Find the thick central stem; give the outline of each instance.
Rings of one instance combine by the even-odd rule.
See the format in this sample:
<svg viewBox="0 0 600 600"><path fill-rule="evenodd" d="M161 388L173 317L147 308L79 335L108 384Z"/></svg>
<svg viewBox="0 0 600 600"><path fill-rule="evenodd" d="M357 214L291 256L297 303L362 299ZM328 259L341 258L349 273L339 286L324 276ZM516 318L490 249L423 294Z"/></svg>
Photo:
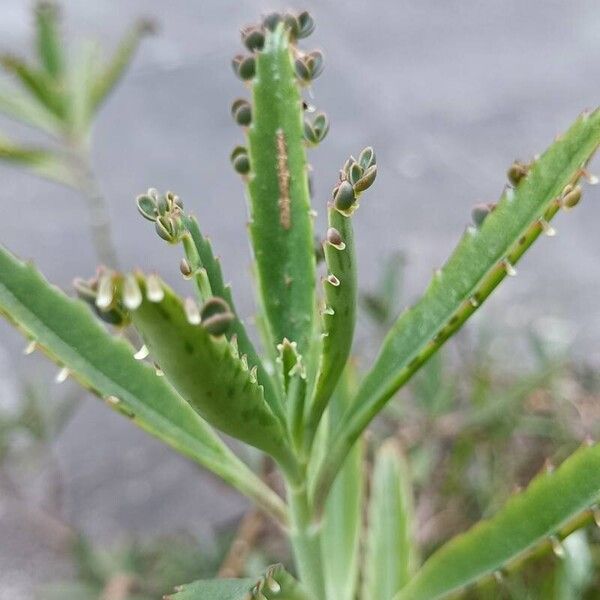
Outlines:
<svg viewBox="0 0 600 600"><path fill-rule="evenodd" d="M290 537L295 560L299 576L304 585L313 593L318 600L325 600L325 586L320 531L320 526L314 522L310 508L306 486L297 488L288 483L288 495L290 507Z"/></svg>

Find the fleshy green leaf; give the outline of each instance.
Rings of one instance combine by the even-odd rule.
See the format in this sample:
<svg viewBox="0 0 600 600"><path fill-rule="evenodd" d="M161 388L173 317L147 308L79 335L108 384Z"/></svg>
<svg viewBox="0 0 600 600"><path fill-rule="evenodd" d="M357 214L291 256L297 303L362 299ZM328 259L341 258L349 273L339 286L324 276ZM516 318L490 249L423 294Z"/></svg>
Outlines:
<svg viewBox="0 0 600 600"><path fill-rule="evenodd" d="M580 116L568 131L558 139L533 164L528 174L515 189L507 188L496 208L487 217L480 228L469 228L447 262L434 278L420 301L401 315L387 336L375 364L365 378L350 409L340 424L333 447L317 484L318 495L325 496L339 466L352 444L393 395L447 339L453 335L509 273L514 274L514 265L540 234L548 229L548 221L560 210L566 186L575 184L582 175L582 170L595 152L600 141L600 109Z"/></svg>
<svg viewBox="0 0 600 600"><path fill-rule="evenodd" d="M21 59L13 56L5 55L0 57L0 63L4 70L14 76L21 84L37 101L60 119L64 118L66 109L65 98L60 88L47 72L42 70L31 67Z"/></svg>
<svg viewBox="0 0 600 600"><path fill-rule="evenodd" d="M78 184L73 173L59 152L37 147L18 146L6 138L0 137L0 160L12 164L21 166L26 168L38 176L57 182L70 187L77 188Z"/></svg>
<svg viewBox="0 0 600 600"><path fill-rule="evenodd" d="M351 351L356 319L357 297L357 279L353 229L350 216L345 216L331 204L328 208L328 221L329 225L328 236L324 243L324 251L328 273L323 283L325 290L325 306L323 312L323 338L320 362L314 394L310 405L306 436L307 444L311 444L320 419L343 371Z"/></svg>
<svg viewBox="0 0 600 600"><path fill-rule="evenodd" d="M327 600L355 600L360 564L359 555L364 497L364 441L359 439L346 459L340 473L336 479L325 508L322 536L322 542ZM330 426L335 423L350 402L356 382L356 374L353 365L348 365L334 394L328 410Z"/></svg>
<svg viewBox="0 0 600 600"><path fill-rule="evenodd" d="M235 335L240 354L247 356L249 367L257 367L257 378L259 385L263 386L266 400L275 415L283 422L284 418L280 400L272 381L264 366L263 362L256 351L243 323L237 314L230 285L225 284L219 259L214 255L210 241L203 236L194 217L184 216L182 220L185 227L190 234L202 268L206 270L206 275L210 284L212 294L225 300L236 317L228 333L229 338Z"/></svg>
<svg viewBox="0 0 600 600"><path fill-rule="evenodd" d="M59 25L59 10L56 4L52 2L40 2L35 10L37 34L37 47L38 55L42 64L46 70L53 78L57 79L62 75L64 68L64 60L62 42L60 38Z"/></svg>
<svg viewBox="0 0 600 600"><path fill-rule="evenodd" d="M142 336L152 355L171 383L199 414L214 426L228 434L269 453L286 466L291 462L286 434L281 424L273 414L265 400L263 389L257 382L255 374L249 368L245 357L240 357L225 336L212 336L197 318L195 323L181 299L169 288L155 279L153 283L139 276L138 281L144 297L139 307L131 311L133 323ZM159 292L154 298L152 287L157 287Z"/></svg>
<svg viewBox="0 0 600 600"><path fill-rule="evenodd" d="M100 74L96 79L90 92L90 109L92 113L103 103L122 77L132 61L140 42L144 35L153 31L153 25L147 21L141 21L135 25L131 29L124 37L107 65L100 70Z"/></svg>
<svg viewBox="0 0 600 600"><path fill-rule="evenodd" d="M414 570L415 564L415 554L413 538L412 490L409 471L395 440L389 440L382 445L376 454L368 516L367 546L365 560L363 590L363 597L372 600L392 600L395 594L405 586Z"/></svg>
<svg viewBox="0 0 600 600"><path fill-rule="evenodd" d="M235 580L217 579L199 581L182 586L175 594L166 597L166 600L315 600L313 596L308 594L292 576L287 573L281 565L275 565L266 570L266 574L257 581L254 579L239 579Z"/></svg>
<svg viewBox="0 0 600 600"><path fill-rule="evenodd" d="M287 338L298 343L298 351L306 360L315 321L315 264L313 248L313 230L310 207L306 157L303 140L302 103L293 68L291 52L286 31L281 25L273 32L267 31L264 48L256 57L256 77L252 83L252 126L248 131L250 167L251 173L248 177L248 188L250 200L250 233L256 262L259 290L270 330L272 348Z"/></svg>
<svg viewBox="0 0 600 600"><path fill-rule="evenodd" d="M93 117L93 110L92 84L98 65L99 48L96 43L88 41L82 44L78 50L74 62L69 71L68 83L69 91L68 119L73 131L80 135L85 133Z"/></svg>
<svg viewBox="0 0 600 600"><path fill-rule="evenodd" d="M173 448L211 470L264 507L281 520L285 520L285 509L281 500L262 483L227 447L212 430L178 394L146 364L135 360L130 346L126 341L112 337L98 322L84 303L68 298L61 292L46 282L32 266L19 261L0 246L0 312L12 322L41 349L83 385L106 400L108 405L130 418L135 423Z"/></svg>
<svg viewBox="0 0 600 600"><path fill-rule="evenodd" d="M533 480L525 491L513 496L497 514L488 520L481 521L465 533L455 537L433 554L394 600L431 600L445 597L503 569L510 569L512 562L520 560L536 549L558 547L559 539L582 524L582 517L600 498L600 444L589 447L582 447L564 462L555 472L541 474Z"/></svg>
<svg viewBox="0 0 600 600"><path fill-rule="evenodd" d="M8 117L19 121L27 125L41 130L51 135L56 136L60 135L62 126L60 120L49 110L14 87L7 87L3 85L0 88L0 112Z"/></svg>

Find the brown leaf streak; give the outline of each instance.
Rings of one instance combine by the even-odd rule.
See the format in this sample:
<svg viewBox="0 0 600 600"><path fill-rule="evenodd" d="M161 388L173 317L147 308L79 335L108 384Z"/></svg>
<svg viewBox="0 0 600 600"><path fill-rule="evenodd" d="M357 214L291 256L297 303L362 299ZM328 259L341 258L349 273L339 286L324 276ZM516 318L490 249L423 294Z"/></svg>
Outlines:
<svg viewBox="0 0 600 600"><path fill-rule="evenodd" d="M279 198L278 202L280 218L280 223L283 228L287 230L291 227L291 212L289 191L290 179L290 175L288 165L287 147L283 130L279 129L276 134L277 152L277 164L279 188Z"/></svg>

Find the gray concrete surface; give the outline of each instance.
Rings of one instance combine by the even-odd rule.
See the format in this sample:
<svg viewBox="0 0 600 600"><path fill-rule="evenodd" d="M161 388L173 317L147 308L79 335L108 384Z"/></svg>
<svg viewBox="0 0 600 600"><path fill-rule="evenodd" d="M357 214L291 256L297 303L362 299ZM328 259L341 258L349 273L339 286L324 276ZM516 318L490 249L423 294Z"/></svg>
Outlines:
<svg viewBox="0 0 600 600"><path fill-rule="evenodd" d="M408 293L413 298L459 238L474 202L494 200L503 186L505 169L516 156L526 158L544 148L584 108L597 105L600 76L600 4L593 0L507 0L500 2L423 0L340 2L306 0L289 4L313 10L319 25L308 43L326 50L326 71L314 86L314 104L328 113L332 122L330 138L310 156L315 170L316 210L323 209L337 170L347 155L371 143L377 150L381 174L356 219L361 278L366 286L375 280L380 259L398 248L409 253ZM126 266L142 265L161 272L180 289L176 252L168 252L136 214L132 198L149 186L177 190L214 240L244 313L253 314L242 187L228 164L229 149L242 138L229 116L230 101L244 92L229 68L230 57L240 49L237 28L278 3L220 0L152 2L141 0L72 0L65 3L69 35L93 35L110 45L138 14L154 15L163 26L159 36L145 42L132 70L103 111L96 128L94 160L114 218L117 243ZM207 477L196 477L194 468L90 399L57 443L57 452L66 476L68 518L104 542L130 532L156 532L188 527L203 533L238 514L244 505L234 494ZM489 320L514 332L540 314L562 320L571 327L579 354L599 362L600 197L597 188L589 190L579 210L557 218L558 237L542 240L520 265L518 278L507 282L485 310ZM92 273L94 261L85 224L85 210L73 193L2 167L0 241L22 256L33 257L50 279L66 287L75 275ZM8 508L0 516L0 598L30 598L35 583L66 568L57 555L20 530ZM30 1L2 0L0 7L0 48L25 51L31 34ZM2 379L7 389L24 376L50 381L50 369L38 358L23 363L17 351L22 341L4 325L0 325L0 345L5 348Z"/></svg>

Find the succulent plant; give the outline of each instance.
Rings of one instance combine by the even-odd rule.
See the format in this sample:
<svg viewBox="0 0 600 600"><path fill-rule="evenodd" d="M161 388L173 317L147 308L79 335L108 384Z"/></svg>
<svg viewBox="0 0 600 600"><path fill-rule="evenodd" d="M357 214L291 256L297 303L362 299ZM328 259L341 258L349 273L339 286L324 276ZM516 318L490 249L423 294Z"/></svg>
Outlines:
<svg viewBox="0 0 600 600"><path fill-rule="evenodd" d="M111 267L117 267L117 254L113 244L107 207L91 167L90 152L91 131L94 118L123 75L133 58L141 39L155 29L151 21L141 20L134 25L108 60L103 60L96 45L88 41L69 55L61 33L60 10L54 2L41 0L35 5L35 48L36 60L31 62L12 54L0 54L0 66L14 83L0 85L0 113L33 128L51 139L51 144L20 143L0 134L0 161L24 168L37 175L75 189L84 197L88 206L92 241L99 260Z"/></svg>
<svg viewBox="0 0 600 600"><path fill-rule="evenodd" d="M314 248L314 211L311 205L307 148L322 141L330 126L324 114L308 115L302 92L323 69L323 54L298 46L315 28L310 14L270 14L260 23L241 30L247 53L236 56L232 64L251 96L233 102L233 120L244 129L245 143L231 152L232 167L241 176L249 201L249 233L253 250L264 352L257 351L240 317L209 240L176 194L152 189L137 198L138 209L165 242L182 247L181 274L193 284L193 296L181 298L155 274L121 273L103 266L92 279L75 284L81 300L70 299L43 279L33 266L0 249L0 312L29 338L29 348L38 347L60 366L59 380L71 376L139 426L226 480L276 520L289 534L299 581L277 565L258 580L201 581L181 587L173 599L226 599L351 600L358 596L375 600L424 600L443 598L472 586L497 581L532 553L552 549L560 556L562 538L600 514L595 505L600 499L600 445L583 446L554 471L541 474L488 520L444 544L420 566L414 531L410 470L398 444L390 440L374 450L374 470L369 498L364 493L367 441L363 433L386 404L485 301L541 234L552 234L551 219L580 202L583 181L594 182L585 167L600 143L600 110L584 113L532 163L516 163L509 168L507 183L496 204L478 206L454 252L434 277L421 299L394 322L373 365L360 380L349 364L357 309L357 274L352 222L377 173L376 153L369 146L343 164L326 206L328 226L323 235L324 275L318 274ZM274 457L287 488L285 500L266 484L218 437L217 429ZM134 327L145 344L139 349L108 331L97 316L115 328ZM359 551L364 512L369 526L364 552Z"/></svg>

